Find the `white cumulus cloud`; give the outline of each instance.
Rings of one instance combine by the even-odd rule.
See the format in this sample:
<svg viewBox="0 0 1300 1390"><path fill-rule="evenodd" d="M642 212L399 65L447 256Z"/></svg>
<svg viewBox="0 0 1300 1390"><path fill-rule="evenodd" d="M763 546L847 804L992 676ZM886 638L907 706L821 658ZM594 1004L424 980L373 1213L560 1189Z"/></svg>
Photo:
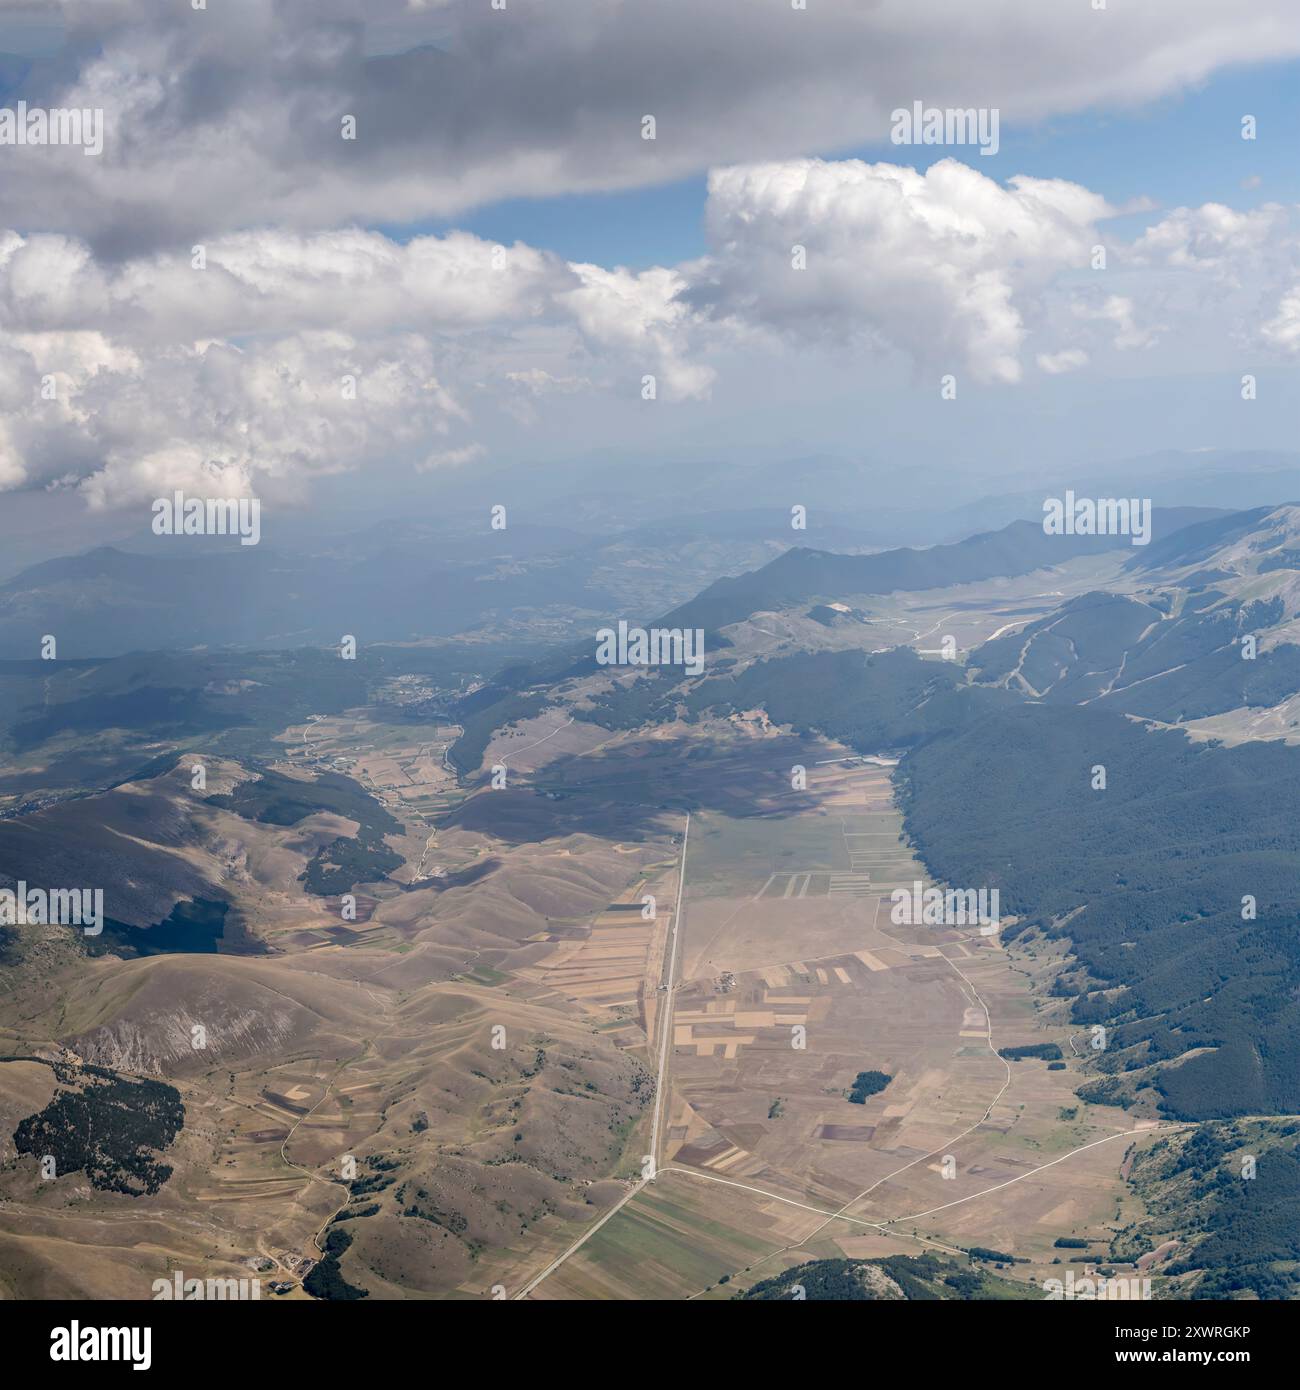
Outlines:
<svg viewBox="0 0 1300 1390"><path fill-rule="evenodd" d="M691 301L718 318L812 340L875 343L904 351L915 361L943 371L963 371L984 382L1016 382L1022 374L1020 352L1041 291L1059 272L1086 267L1099 220L1114 213L1103 198L1074 183L1017 176L1004 185L955 160L943 159L923 173L897 165L811 159L722 169L710 176L708 222L714 253L693 271Z"/></svg>

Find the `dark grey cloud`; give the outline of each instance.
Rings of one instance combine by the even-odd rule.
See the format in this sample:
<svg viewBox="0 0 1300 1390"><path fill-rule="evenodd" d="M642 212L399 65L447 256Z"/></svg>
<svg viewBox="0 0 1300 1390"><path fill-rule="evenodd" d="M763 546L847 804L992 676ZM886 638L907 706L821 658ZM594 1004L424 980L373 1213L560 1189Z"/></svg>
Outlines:
<svg viewBox="0 0 1300 1390"><path fill-rule="evenodd" d="M16 90L31 101L105 107L108 148L98 160L71 150L3 150L5 226L74 232L111 257L259 224L314 228L352 222L398 224L447 217L495 199L647 185L726 163L829 152L888 137L890 110L912 104L998 107L1003 123L1030 122L1065 111L1138 102L1196 83L1218 66L1300 53L1290 0L1257 0L1247 11L1212 0L1154 0L1104 9L1018 0L992 8L953 0L919 6L912 0L813 0L803 11L776 0L511 0L499 11L483 0L209 0L206 10L142 0L72 0L47 6L22 5L15 43L62 26L59 52L35 59ZM357 118L357 140L339 138L344 115ZM657 139L641 139L641 119L655 116Z"/></svg>

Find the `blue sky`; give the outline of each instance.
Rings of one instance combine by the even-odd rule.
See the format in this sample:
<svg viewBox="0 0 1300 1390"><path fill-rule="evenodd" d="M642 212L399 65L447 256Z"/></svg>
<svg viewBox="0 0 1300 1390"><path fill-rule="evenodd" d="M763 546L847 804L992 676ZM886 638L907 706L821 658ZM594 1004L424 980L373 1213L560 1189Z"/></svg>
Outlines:
<svg viewBox="0 0 1300 1390"><path fill-rule="evenodd" d="M1270 202L1300 202L1300 167L1293 135L1300 126L1300 63L1284 62L1219 72L1197 89L1125 111L1093 112L1020 126L1003 113L999 154L983 157L972 149L896 146L888 141L842 149L806 151L809 155L908 164L922 170L942 157L958 158L989 177L1004 180L1019 173L1078 182L1120 206L1145 197L1162 210L1214 201L1242 211ZM457 227L506 245L521 240L573 260L640 267L674 264L702 255L707 248L703 218L707 179L702 175L658 186L627 191L504 200L453 218L382 229L399 238ZM1127 235L1156 216L1145 212L1110 224ZM1257 139L1241 139L1242 116L1256 116ZM1242 187L1247 179L1259 179L1256 187Z"/></svg>

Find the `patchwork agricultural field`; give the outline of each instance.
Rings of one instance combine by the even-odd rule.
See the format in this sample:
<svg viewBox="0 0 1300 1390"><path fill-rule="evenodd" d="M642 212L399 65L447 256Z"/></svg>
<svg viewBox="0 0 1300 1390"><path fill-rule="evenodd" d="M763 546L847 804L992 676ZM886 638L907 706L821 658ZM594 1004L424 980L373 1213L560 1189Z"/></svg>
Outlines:
<svg viewBox="0 0 1300 1390"><path fill-rule="evenodd" d="M167 828L182 846L147 851L226 886L252 953L71 958L48 943L45 966L4 1002L4 1050L166 1078L185 1105L185 1126L166 1156L174 1172L157 1194L127 1199L90 1190L76 1172L42 1185L19 1160L0 1164L0 1243L13 1292L103 1296L189 1266L277 1281L283 1298L726 1298L807 1259L988 1248L1015 1257L1004 1277L1032 1298L1062 1235L1101 1240L1121 1220L1119 1166L1147 1131L1126 1135L1123 1112L1081 1105L1070 1034L1042 987L1057 965L1041 945L1022 951L978 929L895 924L889 894L930 880L903 838L888 758L732 717L609 734L554 710L496 738L477 777L459 777L446 766L456 726L401 724L361 708L288 728L260 783L232 760L210 760L209 801L192 793L184 767L48 813ZM387 869L355 884L350 916L337 893L311 891L308 866L365 833ZM997 1048L1059 1044L1068 1065L1002 1060ZM22 1077L14 1124L45 1094L40 1071Z"/></svg>
<svg viewBox="0 0 1300 1390"><path fill-rule="evenodd" d="M741 817L705 809L692 817L665 1086L665 1119L655 1177L529 1293L530 1298L724 1298L805 1259L981 1249L1006 1253L1006 1278L1035 1298L1060 1251L1053 1241L1082 1234L1099 1242L1123 1218L1120 1173L1126 1154L1159 1126L1077 1101L1073 1065L1051 1071L1042 1057L1005 1061L997 1050L1056 1042L1068 1058L1068 1026L1055 1021L1030 982L1046 963L1022 957L976 927L897 926L891 919L891 891L930 881L903 841L886 762L846 757L829 748L809 764L806 790L793 812ZM851 1099L856 1078L869 1071L889 1078L877 1093Z"/></svg>
<svg viewBox="0 0 1300 1390"><path fill-rule="evenodd" d="M138 851L143 865L175 861L199 886L210 877L235 898L252 954L80 955L52 928L25 941L35 964L0 999L0 1055L62 1058L74 1086L84 1066L166 1077L184 1105L185 1127L165 1154L170 1174L157 1193L132 1198L99 1191L71 1169L43 1182L31 1162L7 1150L0 1161L0 1244L8 1294L146 1296L152 1280L177 1268L274 1279L295 1300L337 1229L351 1236L338 1278L376 1297L480 1297L502 1280L519 1283L537 1257L622 1194L643 1144L632 1142L653 1091L644 1058L667 920L675 898L674 817L638 815L625 841L599 834L610 822L599 806L573 814L559 834L540 791L463 788L441 762L456 729L382 724L361 709L285 731L283 758L258 777L230 760L209 760L207 792L231 802L217 808L190 787L189 764L47 814L111 821L160 841ZM398 866L355 887L351 915L337 893L310 893L300 878L313 853L357 833L358 821L339 814L301 814L312 795L354 778L384 819L382 845ZM7 1062L0 1083L9 1133L51 1099L47 1063ZM472 807L474 799L499 796L506 810L504 835ZM144 922L166 913L150 900L139 909Z"/></svg>

